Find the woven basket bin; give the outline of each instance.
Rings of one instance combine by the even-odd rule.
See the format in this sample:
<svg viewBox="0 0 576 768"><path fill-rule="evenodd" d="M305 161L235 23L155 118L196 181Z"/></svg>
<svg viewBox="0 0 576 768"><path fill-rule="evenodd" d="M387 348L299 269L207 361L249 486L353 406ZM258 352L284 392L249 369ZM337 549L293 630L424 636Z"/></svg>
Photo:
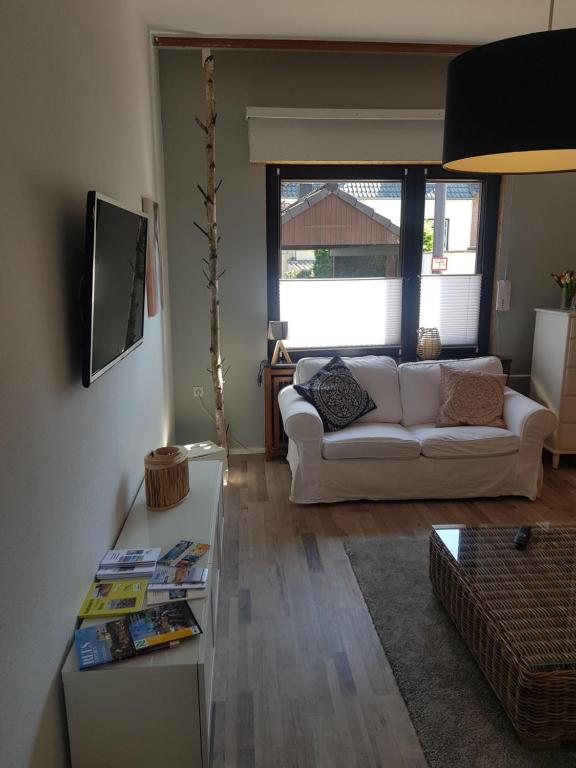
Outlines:
<svg viewBox="0 0 576 768"><path fill-rule="evenodd" d="M437 328L419 328L417 331L418 336L416 353L419 360L433 360L439 358L442 348L441 341L439 332Z"/></svg>
<svg viewBox="0 0 576 768"><path fill-rule="evenodd" d="M178 446L167 446L153 451L145 456L145 490L147 507L152 510L162 510L170 508L178 504L189 492L188 455L186 449Z"/></svg>

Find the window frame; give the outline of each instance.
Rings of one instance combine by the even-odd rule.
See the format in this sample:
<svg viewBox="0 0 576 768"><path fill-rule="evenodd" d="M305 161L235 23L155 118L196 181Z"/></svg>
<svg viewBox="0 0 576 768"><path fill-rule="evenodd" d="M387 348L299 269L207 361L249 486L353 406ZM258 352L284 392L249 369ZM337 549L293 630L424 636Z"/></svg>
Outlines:
<svg viewBox="0 0 576 768"><path fill-rule="evenodd" d="M400 361L415 360L419 317L420 282L425 201L425 186L428 181L477 181L482 183L477 249L476 273L482 273L477 347L443 346L441 358L459 358L487 354L489 349L491 316L500 200L500 176L463 174L445 170L441 165L360 165L342 164L320 165L266 164L267 307L269 320L279 320L280 302L279 294L281 230L281 185L283 181L348 180L402 181L402 213L400 231L400 269L403 280L402 295L401 346L371 346L328 348L290 348L290 355L294 361L307 356L333 356L337 354L352 356L366 354L389 355ZM272 353L273 342L268 342L268 355Z"/></svg>

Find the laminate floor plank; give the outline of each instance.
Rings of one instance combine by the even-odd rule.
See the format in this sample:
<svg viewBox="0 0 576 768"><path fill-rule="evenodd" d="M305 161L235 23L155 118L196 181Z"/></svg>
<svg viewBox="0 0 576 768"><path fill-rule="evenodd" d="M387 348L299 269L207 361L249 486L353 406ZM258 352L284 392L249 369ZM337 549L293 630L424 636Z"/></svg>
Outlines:
<svg viewBox="0 0 576 768"><path fill-rule="evenodd" d="M543 496L534 503L521 498L368 502L299 506L289 503L290 471L285 461L265 462L261 456L231 457L226 502L214 689L212 768L425 768L426 763L415 732L342 545L347 540L393 536L426 537L431 525L440 523L513 525L542 522L576 523L576 461L564 460L556 472L546 465Z"/></svg>

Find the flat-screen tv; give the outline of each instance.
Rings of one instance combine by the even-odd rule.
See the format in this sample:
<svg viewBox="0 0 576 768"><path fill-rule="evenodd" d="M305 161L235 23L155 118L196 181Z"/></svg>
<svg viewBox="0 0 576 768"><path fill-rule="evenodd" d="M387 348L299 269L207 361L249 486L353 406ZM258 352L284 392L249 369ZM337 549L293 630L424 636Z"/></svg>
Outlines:
<svg viewBox="0 0 576 768"><path fill-rule="evenodd" d="M141 344L143 339L148 219L145 213L130 210L119 203L91 190L87 198L85 271L84 278L83 305L84 333L83 384L87 387L120 360Z"/></svg>

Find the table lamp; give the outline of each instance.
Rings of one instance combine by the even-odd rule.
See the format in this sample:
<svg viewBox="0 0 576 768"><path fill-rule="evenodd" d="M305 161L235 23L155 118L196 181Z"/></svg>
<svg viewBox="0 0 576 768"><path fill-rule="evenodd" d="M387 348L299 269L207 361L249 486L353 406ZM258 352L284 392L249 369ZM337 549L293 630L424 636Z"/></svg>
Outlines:
<svg viewBox="0 0 576 768"><path fill-rule="evenodd" d="M276 342L270 365L278 364L279 359L283 359L281 362L292 364L292 361L288 352L283 342L288 336L288 321L269 321L268 326L268 339Z"/></svg>

